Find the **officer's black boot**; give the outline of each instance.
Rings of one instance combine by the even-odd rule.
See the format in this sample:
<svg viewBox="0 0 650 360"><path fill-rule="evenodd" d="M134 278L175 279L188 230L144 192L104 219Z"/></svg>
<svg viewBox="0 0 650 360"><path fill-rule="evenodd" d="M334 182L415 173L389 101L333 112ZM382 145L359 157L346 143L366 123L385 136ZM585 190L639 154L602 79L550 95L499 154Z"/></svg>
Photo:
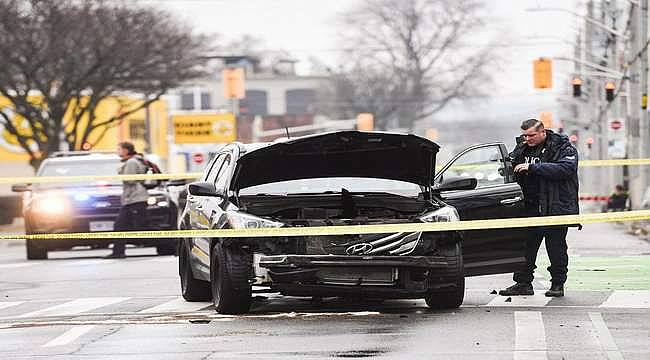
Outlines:
<svg viewBox="0 0 650 360"><path fill-rule="evenodd" d="M517 283L505 289L499 291L499 295L503 296L507 296L530 295L534 295L534 291L531 283Z"/></svg>
<svg viewBox="0 0 650 360"><path fill-rule="evenodd" d="M552 284L550 289L545 293L545 296L550 297L563 297L564 295L564 289L563 284Z"/></svg>

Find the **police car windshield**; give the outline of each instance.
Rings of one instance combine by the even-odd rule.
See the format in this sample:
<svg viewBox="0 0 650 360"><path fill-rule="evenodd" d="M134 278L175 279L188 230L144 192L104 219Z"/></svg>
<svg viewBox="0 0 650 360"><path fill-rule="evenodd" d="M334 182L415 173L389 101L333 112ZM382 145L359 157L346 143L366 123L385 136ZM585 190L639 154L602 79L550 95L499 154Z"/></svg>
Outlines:
<svg viewBox="0 0 650 360"><path fill-rule="evenodd" d="M116 175L121 162L117 159L87 160L78 160L54 161L43 164L38 173L38 176L56 177L61 176L69 176ZM121 185L120 181L108 181L102 183L113 185ZM65 185L67 184L42 184L41 187L48 187ZM81 183L67 183L73 186L77 186ZM89 182L85 182L82 184L89 184Z"/></svg>
<svg viewBox="0 0 650 360"><path fill-rule="evenodd" d="M335 177L331 178L323 178L303 179L277 182L253 186L239 190L241 196L262 194L273 195L302 194L338 193L345 189L351 192L364 193L382 192L395 194L403 196L418 196L422 189L416 184L395 180L372 178Z"/></svg>

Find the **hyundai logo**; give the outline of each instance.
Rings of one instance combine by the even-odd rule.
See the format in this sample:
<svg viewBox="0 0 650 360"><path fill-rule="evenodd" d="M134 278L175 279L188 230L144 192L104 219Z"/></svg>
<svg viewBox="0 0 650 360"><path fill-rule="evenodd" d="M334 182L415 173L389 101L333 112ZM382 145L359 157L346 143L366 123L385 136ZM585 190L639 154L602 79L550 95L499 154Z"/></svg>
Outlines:
<svg viewBox="0 0 650 360"><path fill-rule="evenodd" d="M373 250L373 245L369 243L359 243L351 246L346 249L346 253L349 255L359 255L366 254Z"/></svg>

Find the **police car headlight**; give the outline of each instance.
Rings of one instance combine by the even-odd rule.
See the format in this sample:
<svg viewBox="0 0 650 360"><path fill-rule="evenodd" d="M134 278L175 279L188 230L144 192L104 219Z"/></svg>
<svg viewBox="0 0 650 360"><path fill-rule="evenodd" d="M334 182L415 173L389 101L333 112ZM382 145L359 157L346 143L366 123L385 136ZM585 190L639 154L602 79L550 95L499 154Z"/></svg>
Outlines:
<svg viewBox="0 0 650 360"><path fill-rule="evenodd" d="M168 201L165 197L159 196L150 196L147 200L147 205L152 206L164 207L169 206L169 202Z"/></svg>
<svg viewBox="0 0 650 360"><path fill-rule="evenodd" d="M436 210L428 213L420 217L419 219L424 222L444 222L459 221L460 219L458 214L455 208L450 206L446 206Z"/></svg>
<svg viewBox="0 0 650 360"><path fill-rule="evenodd" d="M231 228L237 229L240 228L279 228L285 225L279 222L274 221L246 214L237 212L227 212L227 218Z"/></svg>
<svg viewBox="0 0 650 360"><path fill-rule="evenodd" d="M69 209L68 199L64 197L60 196L50 196L41 198L35 200L32 206L32 211L39 214L48 215L61 215L67 212Z"/></svg>

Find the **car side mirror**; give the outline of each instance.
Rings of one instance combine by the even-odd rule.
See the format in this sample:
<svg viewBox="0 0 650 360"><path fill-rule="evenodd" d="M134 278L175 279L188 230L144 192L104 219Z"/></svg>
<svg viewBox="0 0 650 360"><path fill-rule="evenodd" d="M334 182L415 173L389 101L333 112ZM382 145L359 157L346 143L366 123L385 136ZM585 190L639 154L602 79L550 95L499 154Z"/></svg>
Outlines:
<svg viewBox="0 0 650 360"><path fill-rule="evenodd" d="M26 192L31 190L31 188L29 184L13 184L11 188L12 191L15 192Z"/></svg>
<svg viewBox="0 0 650 360"><path fill-rule="evenodd" d="M458 190L472 190L476 188L478 184L478 180L473 177L451 177L444 180L437 186L433 190L437 192L449 191Z"/></svg>
<svg viewBox="0 0 650 360"><path fill-rule="evenodd" d="M205 182L193 182L188 185L188 191L189 195L198 196L216 197L220 197L224 198L225 194L223 191L217 190L213 183Z"/></svg>

